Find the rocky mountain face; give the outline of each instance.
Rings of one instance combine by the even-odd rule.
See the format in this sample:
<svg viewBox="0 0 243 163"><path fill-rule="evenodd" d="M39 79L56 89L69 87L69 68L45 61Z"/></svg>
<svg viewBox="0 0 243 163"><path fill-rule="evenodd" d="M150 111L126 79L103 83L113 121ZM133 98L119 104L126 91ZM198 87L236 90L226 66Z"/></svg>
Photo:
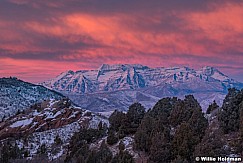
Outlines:
<svg viewBox="0 0 243 163"><path fill-rule="evenodd" d="M54 90L59 91L66 95L77 104L84 108L94 111L102 112L109 111L116 109L124 110L134 102L139 102L148 108L152 107L159 98L175 96L182 98L188 94L192 94L198 99L204 110L205 110L210 103L215 99L220 105L229 88L235 87L239 89L243 87L243 84L230 78L215 68L206 66L198 70L195 70L188 67L178 67L166 68L162 67L158 68L151 68L141 65L132 65L126 64L110 65L104 64L97 70L68 71L51 80L41 83L45 86Z"/></svg>
<svg viewBox="0 0 243 163"><path fill-rule="evenodd" d="M63 98L63 95L55 91L51 90L48 89L40 85L36 85L22 81L16 78L0 78L0 119L1 121L4 116L6 118L16 113L25 109L38 102L40 102L49 99L58 99Z"/></svg>
<svg viewBox="0 0 243 163"><path fill-rule="evenodd" d="M121 90L132 90L152 87L170 85L166 87L170 90L173 90L169 86L174 88L183 90L188 91L195 91L199 90L210 91L217 91L226 92L227 88L234 87L238 88L242 86L242 83L237 82L222 73L216 69L212 67L204 67L200 70L196 70L186 67L178 68L180 67L166 68L150 68L146 66L140 65L110 65L104 64L97 70L84 70L74 72L72 71L68 71L63 73L54 79L41 83L46 86L56 90L82 94L86 93L107 92Z"/></svg>

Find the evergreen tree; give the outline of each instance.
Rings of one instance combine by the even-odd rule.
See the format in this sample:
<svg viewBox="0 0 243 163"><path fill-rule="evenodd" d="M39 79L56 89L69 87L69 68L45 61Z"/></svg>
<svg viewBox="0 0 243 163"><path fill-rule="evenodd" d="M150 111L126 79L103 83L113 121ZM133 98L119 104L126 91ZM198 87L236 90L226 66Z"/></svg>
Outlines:
<svg viewBox="0 0 243 163"><path fill-rule="evenodd" d="M135 149L143 151L148 152L150 151L151 143L152 140L151 139L153 128L153 127L155 123L155 119L152 117L148 115L146 115L143 119L134 137L135 141Z"/></svg>
<svg viewBox="0 0 243 163"><path fill-rule="evenodd" d="M62 144L62 141L60 137L58 136L60 135L57 135L54 140L55 144L58 145Z"/></svg>
<svg viewBox="0 0 243 163"><path fill-rule="evenodd" d="M124 113L117 110L115 110L111 115L109 118L110 126L110 128L114 129L116 132L119 131L120 126L121 126L124 119L126 115Z"/></svg>
<svg viewBox="0 0 243 163"><path fill-rule="evenodd" d="M83 157L79 159L80 161L80 163L96 163L97 162L96 153L94 150L92 151L90 151L88 156L85 160L85 162ZM81 162L82 161L84 162Z"/></svg>
<svg viewBox="0 0 243 163"><path fill-rule="evenodd" d="M151 144L149 160L153 162L159 162L157 163L164 162L170 162L172 156L171 151L171 149L170 136L168 132L164 132L162 133L157 133L153 136L152 140L152 144Z"/></svg>
<svg viewBox="0 0 243 163"><path fill-rule="evenodd" d="M122 152L123 152L125 148L125 144L121 141L120 140L119 147L119 151Z"/></svg>
<svg viewBox="0 0 243 163"><path fill-rule="evenodd" d="M46 154L47 150L46 145L45 143L41 145L39 149L39 153L42 154Z"/></svg>
<svg viewBox="0 0 243 163"><path fill-rule="evenodd" d="M103 125L101 120L98 125L98 129L99 131L103 130Z"/></svg>
<svg viewBox="0 0 243 163"><path fill-rule="evenodd" d="M239 137L237 141L235 143L236 148L238 153L243 153L243 103L242 101L239 107L240 107L240 120L239 133Z"/></svg>
<svg viewBox="0 0 243 163"><path fill-rule="evenodd" d="M11 141L7 140L7 142L3 142L5 143L1 144L0 149L0 162L4 163L8 163L11 160L18 159L22 158L21 152L16 143L13 144L15 145L12 145L13 141L11 144Z"/></svg>
<svg viewBox="0 0 243 163"><path fill-rule="evenodd" d="M23 153L23 154L25 158L28 157L29 157L29 151L27 150L26 149Z"/></svg>
<svg viewBox="0 0 243 163"><path fill-rule="evenodd" d="M130 152L125 151L124 152L120 152L116 155L114 157L111 161L111 163L135 163L133 156L130 154L128 153Z"/></svg>
<svg viewBox="0 0 243 163"><path fill-rule="evenodd" d="M207 120L204 116L201 109L197 107L193 110L193 112L190 118L187 122L183 122L179 127L177 130L172 143L173 144L174 156L175 158L179 156L178 155L184 160L191 161L193 160L192 155L197 144L200 143L205 133L206 128L207 130L208 124Z"/></svg>
<svg viewBox="0 0 243 163"><path fill-rule="evenodd" d="M111 129L109 129L107 139L107 144L112 145L118 142L118 138L115 136L115 132Z"/></svg>
<svg viewBox="0 0 243 163"><path fill-rule="evenodd" d="M134 132L134 128L131 127L131 122L125 114L125 117L123 118L121 126L119 127L118 134L118 138L121 139L125 137L125 136L130 134Z"/></svg>
<svg viewBox="0 0 243 163"><path fill-rule="evenodd" d="M95 156L96 158L96 163L109 163L111 161L112 157L112 153L107 146L106 147L105 141L103 141L98 151Z"/></svg>
<svg viewBox="0 0 243 163"><path fill-rule="evenodd" d="M212 104L211 103L207 109L206 114L210 114L210 113L218 108L219 108L219 107L216 102L215 99Z"/></svg>
<svg viewBox="0 0 243 163"><path fill-rule="evenodd" d="M170 121L171 125L175 127L183 122L188 122L188 121L191 117L195 109L201 109L200 105L199 104L195 98L191 95L187 95L183 101L182 100L178 100L174 106L171 112L170 117Z"/></svg>
<svg viewBox="0 0 243 163"><path fill-rule="evenodd" d="M176 132L176 133L172 142L172 144L173 154L175 158L179 156L184 160L189 160L190 162L192 158L193 146L195 143L193 139L193 134L191 130L190 125L187 123L182 123L179 128Z"/></svg>
<svg viewBox="0 0 243 163"><path fill-rule="evenodd" d="M206 133L202 140L195 148L194 154L193 154L195 159L195 157L206 156L217 157L221 156L222 157L226 156L226 152L223 147L225 142L222 137L223 133L220 129L215 130L213 131L209 129L207 129Z"/></svg>
<svg viewBox="0 0 243 163"><path fill-rule="evenodd" d="M7 163L8 163L10 158L11 158L10 151L10 145L8 141L6 144L5 142L1 148L1 152L0 153L1 153L0 162Z"/></svg>
<svg viewBox="0 0 243 163"><path fill-rule="evenodd" d="M240 105L243 100L243 90L239 91L234 88L228 90L228 93L225 99L224 100L223 105L220 111L220 113L218 118L220 123L220 127L223 129L224 133L228 133L232 131L237 131L239 130L240 120L240 116L239 118L240 112Z"/></svg>
<svg viewBox="0 0 243 163"><path fill-rule="evenodd" d="M129 133L135 133L144 116L145 112L145 108L139 103L135 103L130 106L126 115L128 121L130 126L127 126L131 129L129 129Z"/></svg>
<svg viewBox="0 0 243 163"><path fill-rule="evenodd" d="M160 119L160 123L161 121L163 125L167 125L171 122L169 122L169 117L171 114L172 109L173 109L178 102L178 99L176 98L164 98L160 100L155 104L155 106L149 111L148 112L148 113L150 116L155 118L156 119Z"/></svg>
<svg viewBox="0 0 243 163"><path fill-rule="evenodd" d="M193 111L193 113L191 117L188 122L189 122L191 130L192 130L195 136L193 137L198 137L200 140L197 140L199 141L202 139L208 126L208 122L206 118L205 119L204 114L201 109L197 108ZM195 142L197 143L199 142Z"/></svg>
<svg viewBox="0 0 243 163"><path fill-rule="evenodd" d="M71 139L69 144L67 158L66 156L65 162L75 161L76 162L81 162L87 159L90 154L91 151L89 149L89 144L102 137L103 136L101 132L97 129L81 129L81 130L73 135Z"/></svg>

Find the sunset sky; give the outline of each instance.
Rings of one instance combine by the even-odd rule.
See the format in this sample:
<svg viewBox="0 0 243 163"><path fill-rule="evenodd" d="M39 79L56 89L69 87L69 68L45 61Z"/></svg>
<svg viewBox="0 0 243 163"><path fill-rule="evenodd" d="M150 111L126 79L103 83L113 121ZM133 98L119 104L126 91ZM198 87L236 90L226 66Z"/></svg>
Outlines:
<svg viewBox="0 0 243 163"><path fill-rule="evenodd" d="M206 65L216 67L222 72L239 81L243 82L243 1L239 0L144 0L38 0L0 0L0 77L16 76L21 79L32 82L40 82L54 77L66 70L95 69L99 68L101 64L105 63L112 64L122 63L141 64L152 67L188 66L196 69Z"/></svg>

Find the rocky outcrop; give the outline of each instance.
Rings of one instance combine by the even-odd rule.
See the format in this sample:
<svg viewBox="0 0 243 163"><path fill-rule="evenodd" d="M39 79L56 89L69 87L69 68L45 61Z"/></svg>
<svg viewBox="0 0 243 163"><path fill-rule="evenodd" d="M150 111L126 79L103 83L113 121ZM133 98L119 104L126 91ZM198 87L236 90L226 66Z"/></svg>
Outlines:
<svg viewBox="0 0 243 163"><path fill-rule="evenodd" d="M7 120L0 123L0 139L3 139L9 137L17 137L27 136L33 133L34 132L40 132L52 129L56 129L69 124L85 119L83 115L84 112L85 111L79 108L72 107L71 104L70 100L66 99L56 101L54 100L45 101L45 102L33 105L30 109L28 109L24 112L19 114L12 117ZM91 119L88 117L86 117L86 119Z"/></svg>

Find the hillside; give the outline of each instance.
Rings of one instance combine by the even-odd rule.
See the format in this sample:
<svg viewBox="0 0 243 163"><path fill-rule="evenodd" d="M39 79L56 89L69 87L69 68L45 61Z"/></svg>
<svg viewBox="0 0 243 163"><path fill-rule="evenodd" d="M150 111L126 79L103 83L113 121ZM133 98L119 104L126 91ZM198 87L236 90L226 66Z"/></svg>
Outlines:
<svg viewBox="0 0 243 163"><path fill-rule="evenodd" d="M111 115L109 119L72 105L69 99L55 100L50 100L34 105L23 113L18 114L1 123L0 124L0 136L1 144L0 148L1 160L3 163L13 160L13 162L40 162L79 162L114 163L118 162L123 163L129 163L152 162L156 163L167 162L194 162L196 157L209 156L216 158L220 157L225 158L238 158L242 156L242 144L243 140L242 133L243 127L242 118L243 90L230 89L220 108L215 101L209 106L206 113L203 113L198 101L191 95L185 96L183 100L175 97L160 99L148 112L140 103L135 103L128 107L126 113L116 110Z"/></svg>
<svg viewBox="0 0 243 163"><path fill-rule="evenodd" d="M55 91L51 90L48 89L40 85L36 85L26 82L20 80L16 78L0 78L0 119L1 121L4 116L6 118L16 113L25 109L38 102L40 102L49 99L58 99L63 98L63 95Z"/></svg>
<svg viewBox="0 0 243 163"><path fill-rule="evenodd" d="M7 141L14 146L12 147L19 150L19 155L15 158L20 158L24 155L25 158L31 159L39 157L42 152L43 148L45 148L45 153L46 155L42 158L45 160L49 160L58 159L63 156L67 152L68 148L67 147L72 136L82 128L97 128L100 122L105 126L109 126L108 120L105 119L90 112L77 107L73 106L69 99L64 98L60 100L47 100L41 103L35 104L23 112L19 113L0 123L0 142L2 148ZM0 155L3 162L9 157ZM8 156L12 158L15 156Z"/></svg>

